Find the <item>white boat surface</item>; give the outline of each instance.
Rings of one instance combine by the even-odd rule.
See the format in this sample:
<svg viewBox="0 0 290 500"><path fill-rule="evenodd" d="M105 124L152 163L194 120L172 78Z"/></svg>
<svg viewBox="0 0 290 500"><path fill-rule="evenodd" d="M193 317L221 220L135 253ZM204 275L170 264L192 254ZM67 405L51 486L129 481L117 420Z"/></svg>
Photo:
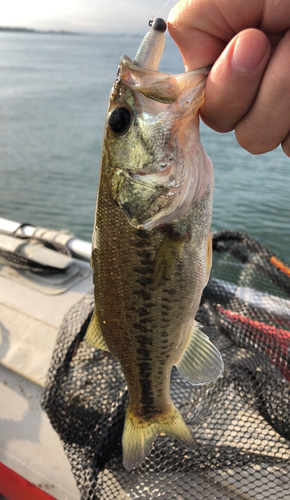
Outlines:
<svg viewBox="0 0 290 500"><path fill-rule="evenodd" d="M18 236L31 236L37 229L29 225L22 226L15 222L0 219L0 245L9 251L10 239L14 239L19 252L30 253L29 245L33 247L37 259L41 261L41 254L53 253L49 257L59 259L62 266L67 265L68 272L63 277L64 282L69 277L68 283L61 283L59 279L50 279L47 286L28 271L16 270L5 264L0 265L0 402L0 462L45 492L59 500L74 500L80 497L66 456L59 438L51 425L47 416L40 406L40 398L60 325L65 314L77 302L92 288L92 273L89 265L91 245L71 236L67 238L73 257L68 257L53 250L45 249L41 243L19 238ZM65 238L66 233L54 231L53 240ZM8 490L1 477L0 482L0 494Z"/></svg>

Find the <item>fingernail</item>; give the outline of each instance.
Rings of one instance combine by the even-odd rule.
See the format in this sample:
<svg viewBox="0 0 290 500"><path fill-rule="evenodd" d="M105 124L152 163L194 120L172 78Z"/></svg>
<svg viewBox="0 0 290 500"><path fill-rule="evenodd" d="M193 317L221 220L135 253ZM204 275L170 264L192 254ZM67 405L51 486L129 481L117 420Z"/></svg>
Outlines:
<svg viewBox="0 0 290 500"><path fill-rule="evenodd" d="M267 43L265 38L263 42L259 36L258 40L256 36L243 35L237 38L232 55L231 64L233 68L242 72L249 73L253 72L259 65L263 58L265 54L267 47Z"/></svg>

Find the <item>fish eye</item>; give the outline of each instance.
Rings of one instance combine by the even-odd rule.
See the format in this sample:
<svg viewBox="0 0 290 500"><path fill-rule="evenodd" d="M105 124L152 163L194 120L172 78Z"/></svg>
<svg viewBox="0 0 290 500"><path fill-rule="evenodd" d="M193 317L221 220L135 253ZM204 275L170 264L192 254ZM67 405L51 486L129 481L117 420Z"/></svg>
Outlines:
<svg viewBox="0 0 290 500"><path fill-rule="evenodd" d="M116 107L111 113L109 117L108 124L112 131L119 134L124 133L127 131L131 122L131 114L127 108L125 107Z"/></svg>

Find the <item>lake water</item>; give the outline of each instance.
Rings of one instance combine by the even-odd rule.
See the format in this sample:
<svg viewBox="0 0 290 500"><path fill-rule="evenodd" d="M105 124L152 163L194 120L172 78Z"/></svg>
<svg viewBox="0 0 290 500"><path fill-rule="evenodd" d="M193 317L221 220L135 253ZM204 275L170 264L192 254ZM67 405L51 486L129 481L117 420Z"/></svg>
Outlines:
<svg viewBox="0 0 290 500"><path fill-rule="evenodd" d="M139 36L114 35L84 36L7 33L0 33L0 217L55 228L68 228L81 238L90 240L94 217L100 153L105 115L109 92L115 76L120 56L126 54L133 59L141 40ZM213 230L232 229L245 231L257 238L289 261L290 227L290 159L283 154L280 148L263 156L253 156L239 147L233 134L218 134L202 125L202 141L215 166L215 189L213 219ZM172 41L168 38L160 69L174 73L183 72L182 60Z"/></svg>

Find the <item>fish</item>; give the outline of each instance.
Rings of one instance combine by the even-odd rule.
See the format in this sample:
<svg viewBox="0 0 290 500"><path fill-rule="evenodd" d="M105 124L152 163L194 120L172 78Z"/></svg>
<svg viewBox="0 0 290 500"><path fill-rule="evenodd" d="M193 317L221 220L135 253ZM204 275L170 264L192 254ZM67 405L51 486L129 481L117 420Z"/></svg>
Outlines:
<svg viewBox="0 0 290 500"><path fill-rule="evenodd" d="M177 440L192 451L196 446L195 438L170 398L170 377L174 364L185 379L193 385L206 384L220 377L223 371L222 357L195 320L203 289L208 282L211 266L211 223L213 188L213 169L211 161L201 145L199 133L199 109L203 102L205 85L209 68L203 68L176 75L159 72L158 68L164 46L166 22L158 18L145 36L133 61L127 56L121 57L116 78L110 94L101 157L101 166L92 244L92 255L95 307L86 335L87 344L108 351L119 361L127 383L129 398L122 438L123 464L128 471L137 468L149 454L158 435L165 435Z"/></svg>

